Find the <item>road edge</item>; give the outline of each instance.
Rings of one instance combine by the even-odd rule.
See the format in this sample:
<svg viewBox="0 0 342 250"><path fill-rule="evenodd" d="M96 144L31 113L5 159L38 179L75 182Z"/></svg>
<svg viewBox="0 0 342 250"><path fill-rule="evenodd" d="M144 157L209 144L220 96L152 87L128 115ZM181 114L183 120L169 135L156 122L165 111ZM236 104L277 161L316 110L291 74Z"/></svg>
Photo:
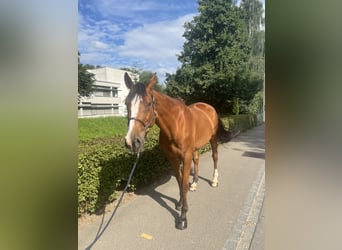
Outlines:
<svg viewBox="0 0 342 250"><path fill-rule="evenodd" d="M234 225L232 232L226 242L223 248L225 250L234 250L249 249L251 242L252 241L263 203L265 194L265 164L263 163L261 168L258 173L256 178L251 187L243 206L237 219Z"/></svg>

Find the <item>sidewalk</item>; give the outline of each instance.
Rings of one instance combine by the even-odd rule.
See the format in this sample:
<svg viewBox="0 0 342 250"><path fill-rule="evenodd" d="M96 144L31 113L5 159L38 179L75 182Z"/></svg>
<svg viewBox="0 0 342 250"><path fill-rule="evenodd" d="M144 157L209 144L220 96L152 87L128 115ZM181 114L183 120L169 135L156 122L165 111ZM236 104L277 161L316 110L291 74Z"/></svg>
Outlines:
<svg viewBox="0 0 342 250"><path fill-rule="evenodd" d="M120 249L124 250L129 249L207 249L248 249L254 235L255 228L257 224L264 196L264 156L265 152L264 141L264 124L241 134L230 142L219 146L219 188L209 187L213 172L213 164L210 151L200 157L199 166L199 180L197 192L189 192L188 197L189 206L188 219L188 229L179 231L175 227L175 220L179 214L175 207L175 203L179 197L178 185L174 177L168 176L156 184L140 192L131 200L120 206L113 220L103 234L91 249ZM111 214L107 213L102 221L102 215L92 223L81 228L78 233L78 241L79 249L86 249L93 241L100 227L105 225ZM261 242L262 235L257 239Z"/></svg>

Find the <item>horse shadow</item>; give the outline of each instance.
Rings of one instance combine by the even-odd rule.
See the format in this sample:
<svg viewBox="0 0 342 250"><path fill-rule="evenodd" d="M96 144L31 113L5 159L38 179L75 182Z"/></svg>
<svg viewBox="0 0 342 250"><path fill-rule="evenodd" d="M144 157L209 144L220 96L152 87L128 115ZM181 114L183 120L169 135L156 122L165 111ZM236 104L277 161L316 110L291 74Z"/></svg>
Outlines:
<svg viewBox="0 0 342 250"><path fill-rule="evenodd" d="M140 195L146 195L153 199L153 200L163 208L166 209L174 218L176 224L179 218L179 213L175 208L178 201L177 199L164 194L158 191L157 190L158 187L163 185L167 183L171 180L172 174L170 173L153 184L148 186L149 187L142 188L135 191L135 194ZM204 181L210 186L212 181L199 175L198 178ZM165 201L169 200L173 205L172 207ZM193 174L193 169L191 172L192 178ZM189 181L189 187L191 183Z"/></svg>
<svg viewBox="0 0 342 250"><path fill-rule="evenodd" d="M130 172L129 166L132 165L134 161L134 157L121 156L114 159L110 159L102 163L102 168L99 174L99 181L100 183L98 191L98 195L96 205L96 209L95 214L104 216L107 204L109 203L108 199L109 200L115 190L123 190L122 184L125 184L125 182L121 182L121 187L118 187L118 184L110 180L114 179L118 176L115 170L120 166L127 166L129 167L121 167L121 171L127 171L127 173L121 175L129 176L128 170ZM138 188L133 192L137 195L147 195L163 208L167 210L174 218L176 223L179 217L179 212L175 208L178 201L179 196L171 197L165 194L158 191L158 187L162 186L170 181L173 175L171 170L168 166L162 169L167 169L164 174L151 184L148 184L144 186L138 185ZM154 148L145 152L142 156L146 158L151 157L151 154L155 156L156 152ZM211 185L211 180L205 178L199 175L198 178ZM139 171L144 171L143 166L139 166L133 176L139 175ZM193 165L190 175L191 175L189 179L189 186L193 176ZM178 191L178 186L176 183L175 187ZM140 162L144 162L144 158L142 158Z"/></svg>
<svg viewBox="0 0 342 250"><path fill-rule="evenodd" d="M136 156L128 152L127 153L104 160L100 162L101 169L98 174L99 186L98 184L95 208L95 214L102 214L105 210L106 205L116 200L117 198L117 191L122 191L127 183L128 177L132 168L133 164L136 160ZM132 191L139 192L146 189L145 187L152 186L154 185L150 183L159 183L154 180L164 180L165 176L170 175L170 167L165 157L158 146L153 146L155 147L145 150L141 156L132 178L131 182L132 186L129 186L127 193ZM159 162L158 166L156 166L155 162Z"/></svg>
<svg viewBox="0 0 342 250"><path fill-rule="evenodd" d="M153 184L147 187L145 187L135 191L135 194L140 195L146 195L150 197L151 198L163 208L167 210L174 218L176 224L178 217L179 219L179 214L175 208L177 201L178 203L177 199L171 197L160 192L156 190L158 187L163 185L170 181L172 176L173 175L169 174L168 175L162 178ZM166 200L170 201L174 205L171 207L166 201Z"/></svg>

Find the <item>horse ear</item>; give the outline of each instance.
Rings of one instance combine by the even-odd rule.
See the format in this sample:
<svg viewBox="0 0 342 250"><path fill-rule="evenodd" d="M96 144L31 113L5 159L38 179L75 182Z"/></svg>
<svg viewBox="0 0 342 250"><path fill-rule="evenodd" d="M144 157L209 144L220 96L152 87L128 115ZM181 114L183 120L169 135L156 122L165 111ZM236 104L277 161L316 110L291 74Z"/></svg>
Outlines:
<svg viewBox="0 0 342 250"><path fill-rule="evenodd" d="M152 77L146 86L147 91L148 90L151 90L153 88L157 81L157 77L155 72Z"/></svg>
<svg viewBox="0 0 342 250"><path fill-rule="evenodd" d="M124 76L124 80L127 88L130 89L131 89L134 83L133 82L127 72L125 72Z"/></svg>

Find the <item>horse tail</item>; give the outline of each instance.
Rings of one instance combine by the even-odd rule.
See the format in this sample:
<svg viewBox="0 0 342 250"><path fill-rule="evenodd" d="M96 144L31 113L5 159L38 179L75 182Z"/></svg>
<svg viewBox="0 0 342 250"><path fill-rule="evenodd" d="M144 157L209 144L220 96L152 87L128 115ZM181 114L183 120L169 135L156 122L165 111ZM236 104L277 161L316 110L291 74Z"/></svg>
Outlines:
<svg viewBox="0 0 342 250"><path fill-rule="evenodd" d="M219 141L223 143L229 142L232 138L236 137L240 132L240 129L237 127L236 127L231 131L226 130L222 121L219 117L218 119L218 127L216 135Z"/></svg>

